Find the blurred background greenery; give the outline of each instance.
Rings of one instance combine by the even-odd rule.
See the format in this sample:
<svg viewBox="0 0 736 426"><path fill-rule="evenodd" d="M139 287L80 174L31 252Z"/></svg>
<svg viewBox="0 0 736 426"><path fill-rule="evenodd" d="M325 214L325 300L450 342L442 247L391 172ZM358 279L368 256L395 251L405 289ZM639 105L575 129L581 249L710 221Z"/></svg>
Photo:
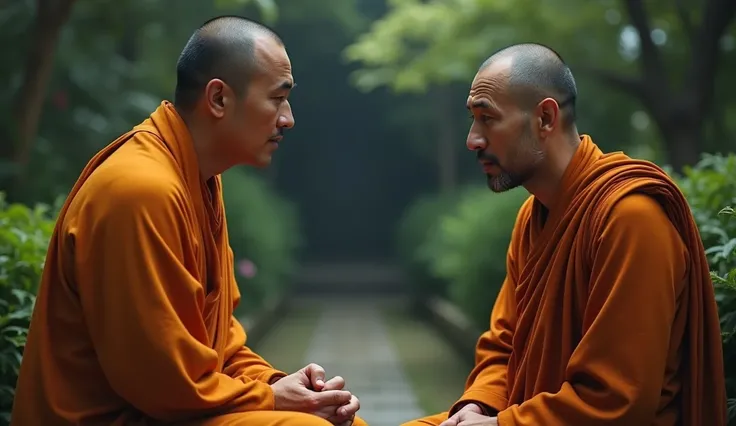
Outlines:
<svg viewBox="0 0 736 426"><path fill-rule="evenodd" d="M224 175L228 222L243 299L241 314L253 313L269 301L296 290L302 264L366 262L397 265L405 272L404 289L418 304L435 297L447 300L459 307L479 330L487 328L489 311L505 273L504 257L515 213L527 194L522 189L501 195L490 194L472 156L463 145L469 124L464 104L469 84L479 64L495 50L513 42L537 41L555 48L570 65L578 81L579 129L606 151L622 150L632 156L651 160L671 169L690 201L712 263L722 316L730 396L736 398L736 347L731 335L736 329L735 267L736 221L728 207L736 206L736 109L736 27L734 0L651 1L621 0L275 0L215 0L184 3L167 0L13 0L0 3L0 42L6 47L0 75L5 83L0 89L0 190L5 194L0 205L0 409L9 410L29 314L56 208L93 153L145 118L164 99L172 99L177 55L195 27L215 15L238 14L266 21L282 35L293 63L297 87L291 99L297 123L268 170L233 169Z"/></svg>

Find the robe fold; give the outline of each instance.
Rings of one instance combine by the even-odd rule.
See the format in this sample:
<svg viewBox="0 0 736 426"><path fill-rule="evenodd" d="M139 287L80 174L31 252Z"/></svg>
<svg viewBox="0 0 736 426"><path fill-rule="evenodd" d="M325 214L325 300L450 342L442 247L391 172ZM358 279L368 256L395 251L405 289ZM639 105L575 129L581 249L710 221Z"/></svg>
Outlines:
<svg viewBox="0 0 736 426"><path fill-rule="evenodd" d="M468 379L464 394L448 412L406 424L438 424L468 402L476 402L497 413L499 426L556 426L651 425L726 426L726 401L722 344L717 306L701 239L684 196L663 170L648 162L631 159L621 153L603 154L588 136L584 137L563 177L556 201L548 210L532 196L520 208L507 255L507 274L491 314L490 329L478 340L475 366Z"/></svg>
<svg viewBox="0 0 736 426"><path fill-rule="evenodd" d="M12 416L12 425L110 425L153 424L201 419L201 424L232 424L234 413L269 411L275 406L269 381L286 376L246 347L246 334L232 313L241 298L234 278L233 255L229 247L219 175L205 183L200 176L194 148L185 125L170 103L164 102L150 117L101 151L86 166L61 210L49 247L18 382ZM266 413L267 420L256 424L278 424L292 413Z"/></svg>

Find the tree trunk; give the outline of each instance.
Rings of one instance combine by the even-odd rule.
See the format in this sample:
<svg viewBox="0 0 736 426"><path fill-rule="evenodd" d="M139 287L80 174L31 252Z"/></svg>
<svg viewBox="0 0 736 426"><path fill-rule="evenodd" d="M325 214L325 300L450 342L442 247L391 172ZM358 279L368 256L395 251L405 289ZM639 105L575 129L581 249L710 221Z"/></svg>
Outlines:
<svg viewBox="0 0 736 426"><path fill-rule="evenodd" d="M32 35L33 39L26 63L23 75L23 82L18 93L16 115L17 128L13 134L14 138L12 160L17 170L14 177L7 187L10 199L20 192L26 171L32 155L34 144L38 134L38 129L47 87L53 71L54 55L60 31L69 18L72 7L75 0L38 0L34 27Z"/></svg>
<svg viewBox="0 0 736 426"><path fill-rule="evenodd" d="M713 106L715 79L721 54L720 41L736 15L736 0L705 0L700 14L702 20L697 28L692 23L689 9L685 9L684 2L673 3L689 41L691 61L685 72L685 86L678 89L671 88L671 77L659 50L652 40L650 20L643 1L637 0L622 0L632 25L638 32L641 45L639 63L641 71L639 77L627 77L600 70L592 70L604 83L638 98L653 118L667 147L669 164L678 172L683 166L697 163L704 145L705 124Z"/></svg>
<svg viewBox="0 0 736 426"><path fill-rule="evenodd" d="M660 125L662 137L667 141L669 165L676 171L681 171L684 166L693 165L698 162L701 154L701 149L704 124L680 125L676 122L670 122Z"/></svg>
<svg viewBox="0 0 736 426"><path fill-rule="evenodd" d="M455 133L454 130L453 114L450 107L454 104L448 100L450 97L446 88L440 88L436 106L437 115L435 124L437 127L437 157L439 172L439 184L441 192L448 192L453 190L457 187L458 177Z"/></svg>

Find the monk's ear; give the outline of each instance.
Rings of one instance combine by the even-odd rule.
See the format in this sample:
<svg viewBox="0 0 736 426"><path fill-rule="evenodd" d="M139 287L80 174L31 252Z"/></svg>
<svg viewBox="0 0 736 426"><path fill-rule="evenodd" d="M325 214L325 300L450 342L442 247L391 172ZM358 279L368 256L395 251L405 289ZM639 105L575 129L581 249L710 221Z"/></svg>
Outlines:
<svg viewBox="0 0 736 426"><path fill-rule="evenodd" d="M553 98L546 98L539 103L537 107L537 114L539 121L539 128L540 136L548 136L555 128L559 127L561 117L558 103Z"/></svg>
<svg viewBox="0 0 736 426"><path fill-rule="evenodd" d="M227 91L227 86L221 79L214 79L209 81L205 89L204 98L207 109L215 118L222 118L225 114L226 107L229 101Z"/></svg>

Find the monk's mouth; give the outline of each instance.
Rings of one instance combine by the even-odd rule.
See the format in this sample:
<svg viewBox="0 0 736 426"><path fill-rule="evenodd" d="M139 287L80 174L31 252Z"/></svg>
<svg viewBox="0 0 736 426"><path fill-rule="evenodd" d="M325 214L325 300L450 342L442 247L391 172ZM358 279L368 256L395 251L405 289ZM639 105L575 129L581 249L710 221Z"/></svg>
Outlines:
<svg viewBox="0 0 736 426"><path fill-rule="evenodd" d="M484 173L489 174L497 174L501 172L501 168L498 166L494 164L484 164L482 165L483 171Z"/></svg>

